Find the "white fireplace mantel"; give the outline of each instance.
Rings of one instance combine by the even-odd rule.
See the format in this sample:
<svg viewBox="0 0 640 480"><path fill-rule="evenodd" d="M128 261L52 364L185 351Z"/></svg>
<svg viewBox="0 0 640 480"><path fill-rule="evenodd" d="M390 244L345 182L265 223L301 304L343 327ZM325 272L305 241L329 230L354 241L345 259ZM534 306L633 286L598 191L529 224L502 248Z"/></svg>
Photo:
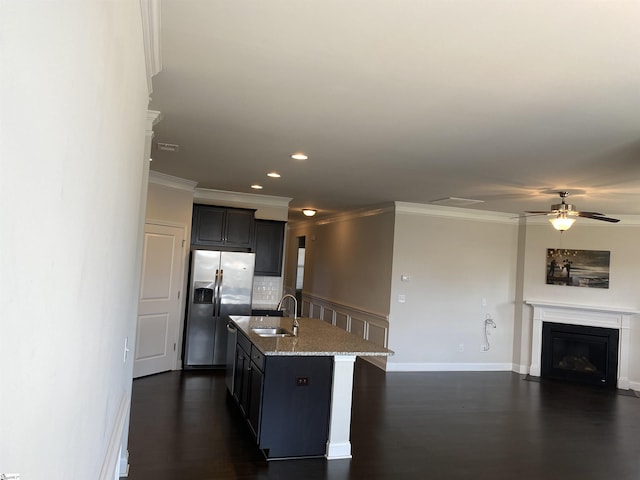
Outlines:
<svg viewBox="0 0 640 480"><path fill-rule="evenodd" d="M542 330L543 322L548 322L609 328L619 330L618 371L617 386L621 389L629 389L630 327L631 318L639 314L638 310L620 308L578 305L540 301L528 300L524 302L533 307L533 326L532 337L530 375L541 376Z"/></svg>

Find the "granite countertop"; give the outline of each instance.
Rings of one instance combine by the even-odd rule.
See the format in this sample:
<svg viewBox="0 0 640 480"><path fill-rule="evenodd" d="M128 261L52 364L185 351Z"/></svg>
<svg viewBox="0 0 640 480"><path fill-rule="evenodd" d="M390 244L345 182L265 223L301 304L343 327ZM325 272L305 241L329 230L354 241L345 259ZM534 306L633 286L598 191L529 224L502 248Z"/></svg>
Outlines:
<svg viewBox="0 0 640 480"><path fill-rule="evenodd" d="M293 319L288 317L234 316L230 316L233 322L265 356L344 356L348 355L361 356L388 356L393 355L393 351L377 345L318 319L310 318L299 318L299 328L297 337L262 337L254 333L251 329L257 327L282 327L291 332Z"/></svg>

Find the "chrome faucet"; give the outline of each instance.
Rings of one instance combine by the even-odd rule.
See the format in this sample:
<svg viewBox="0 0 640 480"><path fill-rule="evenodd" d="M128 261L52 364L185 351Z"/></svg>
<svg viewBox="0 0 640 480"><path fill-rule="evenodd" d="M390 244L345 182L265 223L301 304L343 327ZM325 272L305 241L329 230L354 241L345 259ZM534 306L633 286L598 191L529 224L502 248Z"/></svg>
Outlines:
<svg viewBox="0 0 640 480"><path fill-rule="evenodd" d="M282 306L285 300L288 298L292 299L294 303L293 320L293 328L292 326L294 336L297 336L299 324L297 317L297 300L295 296L290 294L283 295L278 304L276 310L282 310Z"/></svg>

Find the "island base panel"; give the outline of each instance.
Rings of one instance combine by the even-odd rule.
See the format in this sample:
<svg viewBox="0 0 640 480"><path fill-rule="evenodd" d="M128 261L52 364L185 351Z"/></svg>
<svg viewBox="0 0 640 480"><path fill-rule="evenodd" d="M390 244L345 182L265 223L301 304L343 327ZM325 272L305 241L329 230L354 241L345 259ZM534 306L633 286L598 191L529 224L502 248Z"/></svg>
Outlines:
<svg viewBox="0 0 640 480"><path fill-rule="evenodd" d="M328 433L333 363L333 357L292 357L268 357L265 366L259 446L268 459L321 456L325 455Z"/></svg>

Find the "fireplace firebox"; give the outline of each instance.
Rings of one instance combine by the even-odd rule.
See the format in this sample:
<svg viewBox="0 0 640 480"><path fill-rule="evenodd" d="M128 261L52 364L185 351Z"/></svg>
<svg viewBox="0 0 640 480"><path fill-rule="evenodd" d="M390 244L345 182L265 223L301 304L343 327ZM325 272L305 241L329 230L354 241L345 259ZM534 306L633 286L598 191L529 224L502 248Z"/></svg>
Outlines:
<svg viewBox="0 0 640 480"><path fill-rule="evenodd" d="M617 380L619 332L617 329L547 322L543 322L542 329L542 344L541 377L579 382L611 388L615 388Z"/></svg>

